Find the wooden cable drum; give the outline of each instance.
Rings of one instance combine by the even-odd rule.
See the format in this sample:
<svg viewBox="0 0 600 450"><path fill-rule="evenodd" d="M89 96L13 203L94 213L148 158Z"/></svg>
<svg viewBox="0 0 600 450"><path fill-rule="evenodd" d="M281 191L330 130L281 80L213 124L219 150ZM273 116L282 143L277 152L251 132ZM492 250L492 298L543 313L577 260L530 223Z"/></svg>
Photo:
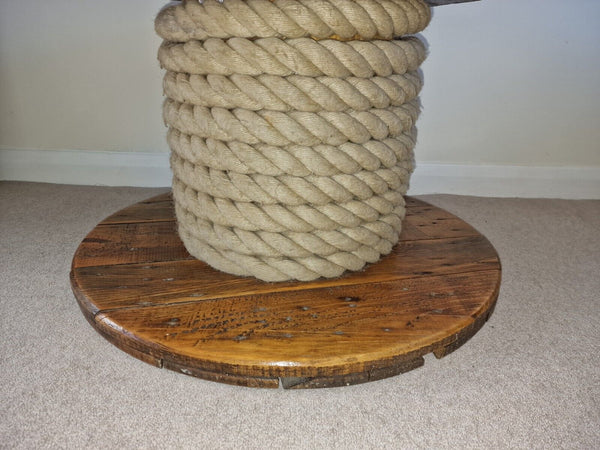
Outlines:
<svg viewBox="0 0 600 450"><path fill-rule="evenodd" d="M479 330L492 313L498 295L501 273L498 255L488 240L464 221L443 210L413 198L407 197L407 214L400 239L393 252L361 272L349 272L339 278L300 282L267 283L251 277L239 277L221 272L190 256L177 235L173 201L169 193L130 206L100 222L81 243L74 256L71 277L73 291L86 318L99 333L122 350L150 364L205 379L244 386L261 387L308 388L342 386L386 378L421 366L425 355L433 352L438 359L457 349Z"/></svg>
<svg viewBox="0 0 600 450"><path fill-rule="evenodd" d="M172 192L131 206L100 222L81 243L73 259L71 285L85 317L99 333L124 351L150 364L206 379L245 386L299 388L342 386L385 378L419 367L428 352L442 357L459 347L478 331L492 313L498 295L501 273L498 255L486 238L454 215L416 199L405 197L413 167L422 76L418 68L426 56L425 44L415 35L431 21L430 5L453 2L412 0L208 0L169 3L156 17L156 30L163 39L158 59L165 70L163 116L167 125L173 176Z"/></svg>

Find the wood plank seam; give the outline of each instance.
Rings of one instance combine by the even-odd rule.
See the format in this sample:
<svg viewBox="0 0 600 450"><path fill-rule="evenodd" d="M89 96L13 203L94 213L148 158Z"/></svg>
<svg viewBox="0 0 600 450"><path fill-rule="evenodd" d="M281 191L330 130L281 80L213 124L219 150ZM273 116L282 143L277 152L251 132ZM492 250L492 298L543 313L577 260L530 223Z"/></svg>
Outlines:
<svg viewBox="0 0 600 450"><path fill-rule="evenodd" d="M151 308L179 306L199 304L208 302L235 298L245 294L229 294L231 295L208 297L210 298L201 298L197 300L193 300L177 302L169 302L157 304L140 304L128 306L108 308L95 310L94 316L100 313L109 313L119 311L135 310L147 308ZM456 275L469 274L475 272L485 272L496 273L500 270L483 267L479 269L473 269L466 271L449 272L438 276ZM281 290L277 292L303 291L308 294L312 291L320 290L328 286L321 286L309 287L302 289L302 286L296 286L287 290ZM424 275L421 273L413 276L409 276L395 279L384 280L385 282L396 281L408 281L420 278ZM331 286L343 286L351 290L352 288L361 285L357 282L350 284L331 284ZM433 274L430 276L434 277L437 275Z"/></svg>

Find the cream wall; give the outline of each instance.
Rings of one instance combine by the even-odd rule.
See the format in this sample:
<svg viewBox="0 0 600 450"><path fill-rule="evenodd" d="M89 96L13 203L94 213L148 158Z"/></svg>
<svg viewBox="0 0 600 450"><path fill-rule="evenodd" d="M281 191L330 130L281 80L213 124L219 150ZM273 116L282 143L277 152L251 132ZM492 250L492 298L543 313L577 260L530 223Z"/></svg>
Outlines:
<svg viewBox="0 0 600 450"><path fill-rule="evenodd" d="M588 168L589 187L600 196L600 0L484 0L434 8L434 19L424 34L430 45L430 55L423 67L426 82L422 97L424 109L419 123L420 135L417 151L418 168L415 179L428 170L438 173L440 168L494 166L499 174L504 166ZM153 16L165 2L161 0L45 0L16 1L0 0L0 177L11 178L10 161L20 158L20 167L28 171L24 149L37 150L37 160L51 153L38 150L74 150L78 155L108 151L119 166L121 154L162 155L167 151L161 117L161 72L155 57L159 41L153 31ZM167 166L165 157L150 164ZM18 179L39 179L33 172ZM440 186L437 191L457 192ZM138 161L128 156L131 167ZM561 172L567 179L572 172ZM111 184L102 180L90 183Z"/></svg>
<svg viewBox="0 0 600 450"><path fill-rule="evenodd" d="M435 8L433 21L424 34L430 45L430 54L424 66L425 86L422 96L423 112L420 123L419 159L427 162L524 165L541 166L600 166L600 0L483 0L479 2L459 4Z"/></svg>
<svg viewBox="0 0 600 450"><path fill-rule="evenodd" d="M161 40L153 32L153 16L165 2L161 0L36 0L21 1L0 0L0 145L5 148L58 149L159 152L165 151L164 130L160 116L161 94L161 75L155 53Z"/></svg>

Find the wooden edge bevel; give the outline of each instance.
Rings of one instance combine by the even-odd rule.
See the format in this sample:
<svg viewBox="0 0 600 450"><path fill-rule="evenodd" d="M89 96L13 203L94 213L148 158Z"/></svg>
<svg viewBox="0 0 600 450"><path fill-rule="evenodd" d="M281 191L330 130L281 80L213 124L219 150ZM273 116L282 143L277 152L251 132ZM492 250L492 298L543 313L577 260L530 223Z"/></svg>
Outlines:
<svg viewBox="0 0 600 450"><path fill-rule="evenodd" d="M450 342L447 342L443 345L437 346L432 352L438 359L442 358L453 352L459 348L475 335L483 326L487 322L494 312L498 297L501 281L501 270L498 270L498 279L496 287L491 297L487 307L481 309L479 313L470 324L451 337Z"/></svg>

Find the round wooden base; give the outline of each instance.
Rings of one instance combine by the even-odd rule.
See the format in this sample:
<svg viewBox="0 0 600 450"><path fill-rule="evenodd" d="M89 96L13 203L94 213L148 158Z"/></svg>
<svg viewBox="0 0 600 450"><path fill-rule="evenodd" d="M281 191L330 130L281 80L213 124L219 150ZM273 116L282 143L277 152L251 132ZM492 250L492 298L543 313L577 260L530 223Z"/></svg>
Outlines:
<svg viewBox="0 0 600 450"><path fill-rule="evenodd" d="M466 223L445 211L418 200L407 197L407 213L400 241L392 253L363 271L338 278L304 282L267 283L251 278L237 277L216 271L187 253L177 235L171 195L165 194L128 207L100 222L83 241L74 256L71 275L72 288L86 318L98 332L119 348L148 363L205 379L253 387L306 388L340 386L381 379L413 369L423 364L423 355L432 352L439 358L456 349L477 332L491 314L498 295L501 273L498 255L487 239Z"/></svg>

